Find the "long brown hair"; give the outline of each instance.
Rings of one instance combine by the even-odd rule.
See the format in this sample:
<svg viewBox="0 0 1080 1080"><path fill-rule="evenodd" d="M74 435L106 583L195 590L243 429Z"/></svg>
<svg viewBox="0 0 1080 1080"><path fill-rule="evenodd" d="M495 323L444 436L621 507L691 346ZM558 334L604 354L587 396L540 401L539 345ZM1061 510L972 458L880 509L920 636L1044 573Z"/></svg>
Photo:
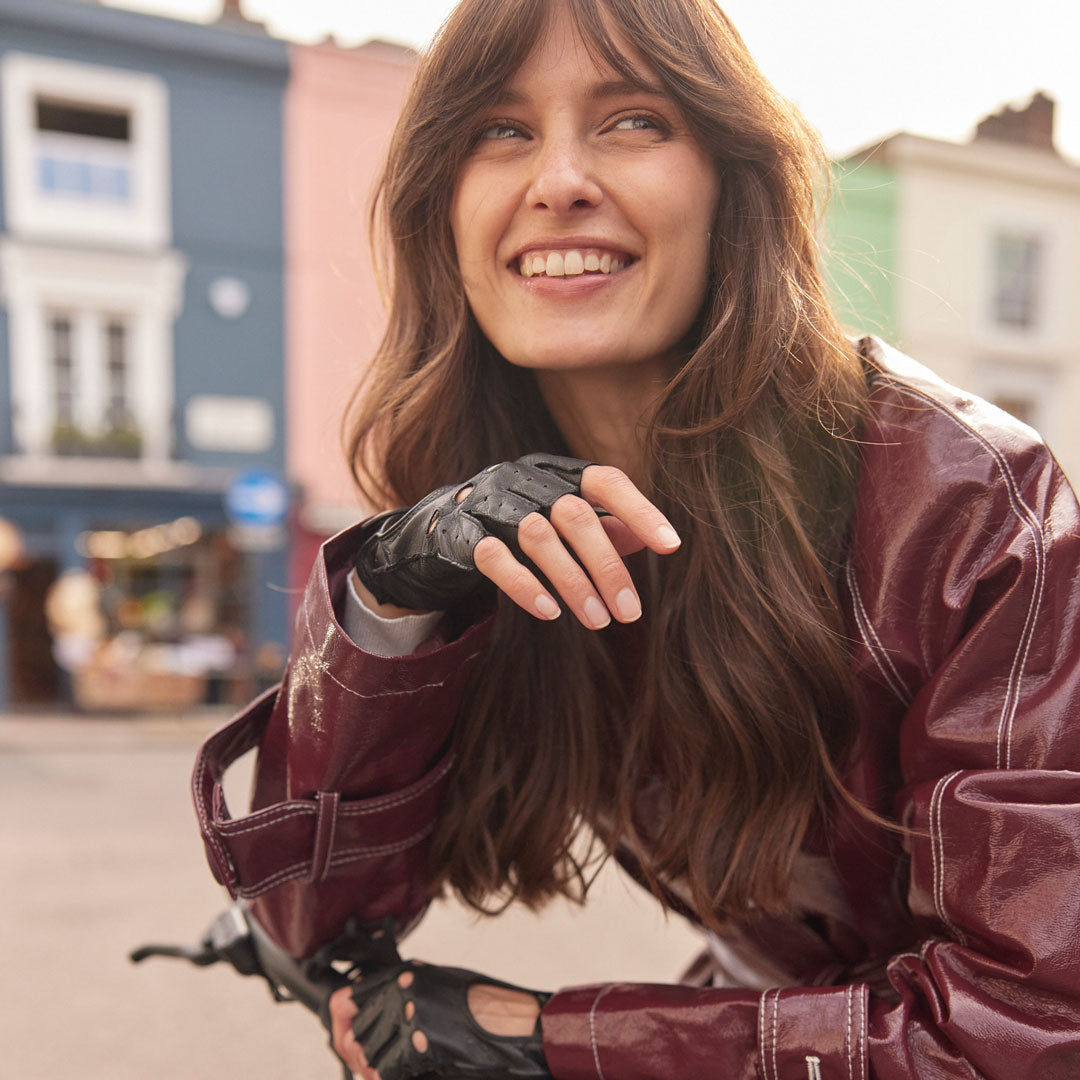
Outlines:
<svg viewBox="0 0 1080 1080"><path fill-rule="evenodd" d="M826 165L819 144L797 112L761 75L737 33L712 0L564 0L590 50L626 79L641 81L641 60L676 103L722 177L706 300L683 364L666 389L644 438L651 495L685 540L678 556L653 561L642 623L596 634L567 617L545 625L500 600L492 638L456 727L458 767L433 844L433 891L447 883L474 907L517 898L533 906L558 893L580 895L585 881L580 841L594 829L603 852L622 844L637 855L651 881L680 880L703 924L716 928L751 909L784 910L791 865L811 821L844 792L840 777L854 739L851 678L834 585L851 506L857 455L854 437L866 394L859 361L828 309L818 263L814 190ZM462 0L421 63L391 146L373 216L390 248L389 327L355 403L349 447L358 483L377 505L411 504L437 486L462 480L489 464L538 450L566 450L529 372L504 362L474 324L464 296L448 219L456 173L474 143L478 118L531 51L555 5L548 0Z"/></svg>

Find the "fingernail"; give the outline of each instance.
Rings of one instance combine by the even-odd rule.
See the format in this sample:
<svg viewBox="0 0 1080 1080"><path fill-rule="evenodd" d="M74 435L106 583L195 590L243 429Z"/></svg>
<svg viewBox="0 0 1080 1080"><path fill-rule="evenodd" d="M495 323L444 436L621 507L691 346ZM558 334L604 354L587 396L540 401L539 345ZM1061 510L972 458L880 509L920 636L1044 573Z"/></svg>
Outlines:
<svg viewBox="0 0 1080 1080"><path fill-rule="evenodd" d="M561 610L556 602L550 597L545 594L540 594L535 601L535 610L545 619L552 620L559 617Z"/></svg>
<svg viewBox="0 0 1080 1080"><path fill-rule="evenodd" d="M670 525L663 525L657 531L657 538L662 546L670 548L678 547L681 543L681 539L675 531Z"/></svg>
<svg viewBox="0 0 1080 1080"><path fill-rule="evenodd" d="M640 603L634 591L629 588L623 588L616 598L616 609L620 619L626 622L631 622L640 618L642 611Z"/></svg>
<svg viewBox="0 0 1080 1080"><path fill-rule="evenodd" d="M596 629L600 629L605 627L610 623L611 619L610 614L600 600L595 597L590 597L585 601L584 608L584 613L589 623Z"/></svg>

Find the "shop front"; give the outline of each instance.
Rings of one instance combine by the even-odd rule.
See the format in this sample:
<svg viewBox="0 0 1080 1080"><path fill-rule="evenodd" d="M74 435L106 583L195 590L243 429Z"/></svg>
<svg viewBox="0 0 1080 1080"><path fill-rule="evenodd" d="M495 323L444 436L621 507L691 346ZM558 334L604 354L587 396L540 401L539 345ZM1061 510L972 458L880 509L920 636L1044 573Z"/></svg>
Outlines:
<svg viewBox="0 0 1080 1080"><path fill-rule="evenodd" d="M26 492L20 500L6 490L5 515L19 537L19 553L0 581L0 703L13 709L73 707L88 714L183 710L209 704L240 704L279 675L284 656L284 551L244 551L224 513L221 491L114 492L95 503L88 492Z"/></svg>

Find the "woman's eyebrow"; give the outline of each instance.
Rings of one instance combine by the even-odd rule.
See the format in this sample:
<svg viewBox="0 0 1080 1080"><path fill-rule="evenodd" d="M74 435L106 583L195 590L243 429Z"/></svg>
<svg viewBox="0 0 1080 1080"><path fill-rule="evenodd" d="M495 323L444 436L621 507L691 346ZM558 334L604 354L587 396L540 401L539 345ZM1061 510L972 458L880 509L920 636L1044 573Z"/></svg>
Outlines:
<svg viewBox="0 0 1080 1080"><path fill-rule="evenodd" d="M651 96L662 97L667 96L662 87L643 78L639 80L618 79L595 83L588 90L587 97L592 100L601 100L610 98L643 93Z"/></svg>
<svg viewBox="0 0 1080 1080"><path fill-rule="evenodd" d="M602 100L634 94L644 94L656 97L667 97L666 93L661 86L645 80L614 79L591 84L585 95L590 100ZM503 89L492 106L496 108L507 106L520 106L528 104L530 97L512 89Z"/></svg>

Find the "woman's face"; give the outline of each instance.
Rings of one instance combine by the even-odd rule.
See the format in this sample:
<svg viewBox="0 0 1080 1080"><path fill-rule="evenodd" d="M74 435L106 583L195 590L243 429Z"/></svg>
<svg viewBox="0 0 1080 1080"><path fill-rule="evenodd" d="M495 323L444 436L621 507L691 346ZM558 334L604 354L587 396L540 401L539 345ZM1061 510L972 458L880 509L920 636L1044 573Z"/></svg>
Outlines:
<svg viewBox="0 0 1080 1080"><path fill-rule="evenodd" d="M713 165L690 132L674 102L657 85L653 92L628 85L611 69L594 62L562 4L543 38L483 119L478 140L458 175L450 219L468 302L483 332L506 359L519 366L553 371L663 362L688 332L703 302L708 263L709 233L717 205L719 179ZM656 82L646 67L638 66L647 83Z"/></svg>

